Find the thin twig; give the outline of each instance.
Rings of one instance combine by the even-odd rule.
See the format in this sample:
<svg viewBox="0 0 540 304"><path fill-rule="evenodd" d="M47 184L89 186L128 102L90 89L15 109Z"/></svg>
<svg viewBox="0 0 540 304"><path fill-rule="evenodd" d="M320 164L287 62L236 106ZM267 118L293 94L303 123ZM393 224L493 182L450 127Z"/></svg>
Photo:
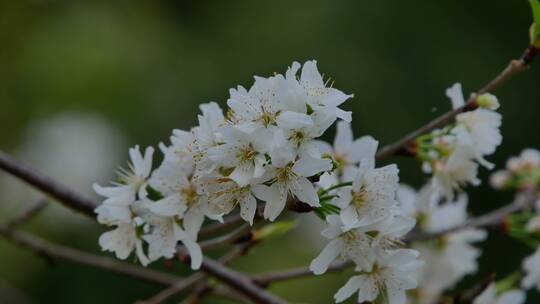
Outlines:
<svg viewBox="0 0 540 304"><path fill-rule="evenodd" d="M17 161L1 151L0 152L0 169L1 169L15 176L36 188L56 199L67 207L80 212L89 216L95 218L94 210L99 204L95 201L83 196L76 192L72 191L68 188L47 176L42 174L36 170L25 165Z"/></svg>
<svg viewBox="0 0 540 304"><path fill-rule="evenodd" d="M218 279L227 285L235 289L257 303L274 304L283 304L288 302L268 292L253 282L251 278L241 273L226 267L220 263L205 256L201 266L201 270ZM189 257L184 255L180 258L185 262L189 262Z"/></svg>
<svg viewBox="0 0 540 304"><path fill-rule="evenodd" d="M211 224L201 229L198 235L199 238L202 238L210 236L224 231L225 230L236 226L244 221L239 214L236 214L227 219L222 223L217 223Z"/></svg>
<svg viewBox="0 0 540 304"><path fill-rule="evenodd" d="M218 296L231 300L232 300L236 303L250 304L253 303L249 298L247 298L241 294L238 293L233 290L222 285L219 285L213 289L213 293Z"/></svg>
<svg viewBox="0 0 540 304"><path fill-rule="evenodd" d="M510 214L529 208L537 200L537 193L532 189L528 189L517 195L517 196L513 203L509 204L485 214L470 219L462 225L448 229L436 232L426 232L414 231L410 233L405 237L405 241L409 242L418 241L423 241L436 238L447 234L473 228L485 228L497 226L503 223Z"/></svg>
<svg viewBox="0 0 540 304"><path fill-rule="evenodd" d="M140 279L145 281L162 285L171 285L181 280L179 277L165 273L119 261L114 259L95 255L82 251L59 245L53 244L45 240L27 233L10 229L5 225L0 225L0 236L4 237L19 246L27 249L39 255L41 255L53 260L64 260L105 270L124 275Z"/></svg>
<svg viewBox="0 0 540 304"><path fill-rule="evenodd" d="M414 142L416 138L433 130L439 128L452 122L457 115L464 112L473 110L477 108L476 97L481 94L494 91L499 86L515 76L526 70L538 53L538 49L530 45L523 54L520 59L510 61L506 68L498 74L495 78L474 94L472 98L467 101L463 106L445 113L418 129L408 134L394 143L386 146L377 152L376 159L381 160L397 154L414 155Z"/></svg>
<svg viewBox="0 0 540 304"><path fill-rule="evenodd" d="M277 282L300 278L313 275L312 271L307 267L300 267L281 271L270 272L252 276L253 281L257 284L261 286L266 287L271 284ZM341 271L347 268L352 264L351 261L338 261L340 262L335 262L330 265L326 273L332 272L336 272Z"/></svg>
<svg viewBox="0 0 540 304"><path fill-rule="evenodd" d="M22 214L15 218L11 220L6 224L9 229L13 229L26 223L40 213L44 208L47 204L47 199L45 198L40 198L36 203L25 210Z"/></svg>
<svg viewBox="0 0 540 304"><path fill-rule="evenodd" d="M203 240L200 244L201 249L206 252L214 249L219 248L225 245L231 244L248 235L251 231L251 227L247 223L234 230L229 233L222 236L204 241Z"/></svg>
<svg viewBox="0 0 540 304"><path fill-rule="evenodd" d="M169 299L187 289L192 287L196 284L198 284L206 278L206 275L201 273L196 273L183 280L160 292L154 296L144 301L138 303L152 304L156 304L161 303ZM249 241L236 245L231 251L220 258L218 261L224 265L227 265L237 258L245 254L256 242Z"/></svg>
<svg viewBox="0 0 540 304"><path fill-rule="evenodd" d="M163 290L154 296L146 300L137 302L139 304L158 304L163 302L177 294L185 290L194 286L198 283L202 281L206 276L202 273L196 273L184 279L176 281L172 286L168 288Z"/></svg>

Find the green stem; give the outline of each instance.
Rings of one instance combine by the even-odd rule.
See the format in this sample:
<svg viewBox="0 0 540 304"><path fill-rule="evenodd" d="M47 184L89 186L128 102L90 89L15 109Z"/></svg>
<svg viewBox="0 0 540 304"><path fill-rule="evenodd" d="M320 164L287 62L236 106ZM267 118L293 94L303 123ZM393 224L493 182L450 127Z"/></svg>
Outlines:
<svg viewBox="0 0 540 304"><path fill-rule="evenodd" d="M348 186L352 186L353 182L352 181L350 182L345 182L339 183L321 191L320 190L319 196L322 197L326 194L333 190L344 187Z"/></svg>

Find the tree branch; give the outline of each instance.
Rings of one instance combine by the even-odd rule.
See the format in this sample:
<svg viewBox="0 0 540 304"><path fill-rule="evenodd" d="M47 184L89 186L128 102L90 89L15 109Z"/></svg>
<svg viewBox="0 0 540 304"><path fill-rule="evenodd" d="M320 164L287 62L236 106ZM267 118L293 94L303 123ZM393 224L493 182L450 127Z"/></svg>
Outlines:
<svg viewBox="0 0 540 304"><path fill-rule="evenodd" d="M272 304L284 304L288 302L266 291L254 283L251 278L241 273L226 267L218 262L207 257L204 257L201 267L201 270L218 279L227 285L235 289L257 303ZM186 263L189 263L189 256L181 254L180 259Z"/></svg>
<svg viewBox="0 0 540 304"><path fill-rule="evenodd" d="M95 255L67 247L53 244L45 240L27 233L13 230L5 225L0 225L0 236L1 236L13 242L20 247L28 249L36 254L41 255L53 260L57 259L64 260L90 266L139 279L149 282L162 285L171 285L181 280L179 277L165 273L119 261L114 259Z"/></svg>
<svg viewBox="0 0 540 304"><path fill-rule="evenodd" d="M17 161L0 150L0 169L1 169L24 181L34 187L56 199L67 207L87 215L95 219L94 209L98 206L97 202L72 191L63 185L33 169Z"/></svg>
<svg viewBox="0 0 540 304"><path fill-rule="evenodd" d="M210 236L223 231L224 230L237 226L239 224L244 222L244 221L239 214L236 214L227 219L222 223L216 222L218 223L214 223L202 228L198 235L199 238L202 238Z"/></svg>
<svg viewBox="0 0 540 304"><path fill-rule="evenodd" d="M273 283L314 275L308 267L299 267L297 268L280 271L270 272L256 275L251 278L256 284L261 286L266 287ZM335 262L330 265L326 273L342 271L351 265L353 263L350 261L338 261L340 262Z"/></svg>
<svg viewBox="0 0 540 304"><path fill-rule="evenodd" d="M69 189L63 185L48 177L16 161L4 153L0 151L0 169L5 171L25 181L31 185L57 199L67 207L78 211L89 216L95 220L94 210L97 205L95 201L88 199ZM219 279L224 283L243 293L250 298L258 303L275 304L287 303L285 301L267 292L252 282L249 277L228 268L215 261L204 257L201 269L211 275ZM21 236L14 233L5 228L1 233L6 237L12 239L22 246L31 248L38 252L45 253L50 252L54 258L56 253L58 257L80 263L106 269L109 268L113 271L122 273L126 272L123 268L119 268L117 264L112 264L110 259L92 255L82 252L74 251L70 248L57 246L51 253L49 246L44 246L41 240L34 240L25 235ZM136 273L147 280L151 278L155 279L156 272L149 269L139 268L132 265L125 264L131 266L128 273ZM173 284L179 280L175 278L167 284ZM90 259L87 261L80 256L82 256ZM186 255L184 261L189 259Z"/></svg>
<svg viewBox="0 0 540 304"><path fill-rule="evenodd" d="M515 76L526 70L537 55L539 50L533 46L529 46L522 55L520 59L515 60L511 60L507 67L491 81L478 91L463 106L445 113L427 124L408 134L394 143L386 146L377 152L376 157L379 160L385 159L393 155L399 154L408 155L414 155L414 144L416 138L433 130L444 126L452 122L458 114L476 109L478 106L476 102L476 97L482 93L492 92L502 84L506 82Z"/></svg>
<svg viewBox="0 0 540 304"><path fill-rule="evenodd" d="M47 200L45 198L41 198L32 206L31 206L20 215L17 217L9 221L6 226L10 229L13 229L26 223L42 211L47 204Z"/></svg>
<svg viewBox="0 0 540 304"><path fill-rule="evenodd" d="M423 241L436 238L447 234L460 231L465 229L478 228L485 228L497 226L503 223L507 217L511 214L528 208L534 204L538 196L534 189L527 189L520 193L519 193L513 203L509 204L485 214L468 220L463 225L436 232L428 232L412 231L405 237L405 241L409 242L418 241Z"/></svg>

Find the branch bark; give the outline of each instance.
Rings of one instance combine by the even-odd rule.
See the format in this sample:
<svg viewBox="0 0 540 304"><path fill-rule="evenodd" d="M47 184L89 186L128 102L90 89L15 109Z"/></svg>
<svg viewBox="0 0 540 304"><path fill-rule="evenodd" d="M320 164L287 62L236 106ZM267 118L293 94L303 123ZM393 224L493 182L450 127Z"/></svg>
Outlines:
<svg viewBox="0 0 540 304"><path fill-rule="evenodd" d="M306 267L300 267L281 271L270 272L256 275L252 277L253 281L257 284L261 286L266 287L273 283L295 279L313 275L310 269ZM352 265L352 261L338 261L340 262L335 262L330 265L326 273L332 272L336 272L341 271Z"/></svg>
<svg viewBox="0 0 540 304"><path fill-rule="evenodd" d="M181 280L179 277L165 273L119 261L114 259L95 255L67 247L53 244L45 240L27 233L13 230L5 225L0 225L0 236L1 236L21 247L29 250L37 254L53 260L64 260L105 270L143 280L149 282L162 285L171 285Z"/></svg>
<svg viewBox="0 0 540 304"><path fill-rule="evenodd" d="M0 169L1 169L24 181L34 187L56 199L67 207L91 217L95 219L94 209L98 206L97 202L78 193L73 191L49 177L30 167L14 159L0 150Z"/></svg>
<svg viewBox="0 0 540 304"><path fill-rule="evenodd" d="M408 155L414 155L414 142L416 138L427 133L451 123L458 114L476 109L478 106L476 102L476 97L482 93L492 92L502 84L526 70L540 51L533 46L529 46L522 55L520 59L515 60L511 60L504 70L499 73L495 78L490 81L483 87L471 98L463 106L445 113L418 129L408 134L394 143L386 146L377 152L376 156L377 160L381 160L397 154Z"/></svg>
<svg viewBox="0 0 540 304"><path fill-rule="evenodd" d="M8 222L7 226L9 229L13 229L26 223L38 214L44 209L47 204L47 200L45 198L41 198L32 206L25 210L22 214Z"/></svg>
<svg viewBox="0 0 540 304"><path fill-rule="evenodd" d="M520 193L519 193L513 203L509 204L480 216L469 219L465 224L452 228L436 232L424 232L414 231L410 233L405 237L405 241L409 242L418 241L423 241L436 238L447 234L460 231L465 229L478 228L487 228L501 225L510 214L526 209L533 205L538 196L534 189L527 189Z"/></svg>

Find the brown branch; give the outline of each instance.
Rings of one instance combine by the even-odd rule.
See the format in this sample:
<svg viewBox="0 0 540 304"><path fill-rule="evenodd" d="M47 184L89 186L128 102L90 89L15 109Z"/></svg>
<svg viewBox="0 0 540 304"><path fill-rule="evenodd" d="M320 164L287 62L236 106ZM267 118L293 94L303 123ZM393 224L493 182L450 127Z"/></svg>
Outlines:
<svg viewBox="0 0 540 304"><path fill-rule="evenodd" d="M477 217L471 218L462 225L448 229L436 232L430 232L412 231L405 237L405 241L409 242L418 241L423 241L436 238L447 234L473 228L486 228L500 226L510 214L526 209L533 205L537 198L537 192L533 189L527 189L517 195L517 196L513 203L502 207Z"/></svg>
<svg viewBox="0 0 540 304"><path fill-rule="evenodd" d="M47 204L47 200L45 198L41 198L32 206L31 206L25 210L22 214L15 218L11 220L6 224L9 229L13 229L26 223L40 213L44 208Z"/></svg>
<svg viewBox="0 0 540 304"><path fill-rule="evenodd" d="M414 155L414 148L415 138L451 123L458 114L476 109L478 106L476 102L476 97L482 93L492 92L502 84L506 82L515 76L526 70L537 55L540 50L530 45L523 54L520 59L510 61L506 68L502 71L492 80L474 94L472 98L467 101L463 106L445 113L418 129L408 134L394 143L386 146L377 152L376 159L381 160L397 154L410 155Z"/></svg>
<svg viewBox="0 0 540 304"><path fill-rule="evenodd" d="M163 302L181 292L187 289L191 288L203 280L206 276L202 273L196 273L184 279L176 281L171 287L163 290L154 296L146 300L136 302L139 304L158 304Z"/></svg>
<svg viewBox="0 0 540 304"><path fill-rule="evenodd" d="M297 268L280 271L271 272L255 275L251 278L255 283L261 286L266 287L273 283L295 279L313 275L312 271L307 267L299 267ZM326 273L332 272L336 272L341 271L351 266L351 261L338 261L340 262L335 262L330 265Z"/></svg>
<svg viewBox="0 0 540 304"><path fill-rule="evenodd" d="M222 285L221 285L214 288L213 293L218 296L234 301L236 303L237 303L249 304L254 303L241 294L238 293L233 290Z"/></svg>
<svg viewBox="0 0 540 304"><path fill-rule="evenodd" d="M226 219L223 223L214 223L202 228L198 235L199 238L203 238L206 237L222 232L227 229L232 228L238 225L239 224L244 222L244 221L238 213L237 215L230 216L232 217Z"/></svg>
<svg viewBox="0 0 540 304"><path fill-rule="evenodd" d="M139 303L152 304L156 304L161 303L167 300L189 288L193 287L195 284L199 284L206 278L206 274L196 273L183 280L176 283L170 287L160 292L154 296L144 301L140 301ZM227 265L237 258L245 254L256 242L249 241L240 244L236 246L228 253L219 259L219 262L223 264L223 265Z"/></svg>
<svg viewBox="0 0 540 304"><path fill-rule="evenodd" d="M205 256L201 266L201 270L210 275L218 279L229 286L240 292L256 303L277 304L283 304L288 302L266 291L262 288L254 283L251 278L241 273L226 267L220 263ZM185 262L189 262L188 256L179 257Z"/></svg>
<svg viewBox="0 0 540 304"><path fill-rule="evenodd" d="M475 299L485 291L494 281L496 276L495 273L490 273L487 277L473 286L469 289L463 291L453 296L453 304L473 304Z"/></svg>
<svg viewBox="0 0 540 304"><path fill-rule="evenodd" d="M37 254L53 260L64 260L105 270L143 280L149 282L162 285L171 285L181 280L179 277L165 273L119 261L114 259L91 254L86 252L59 245L53 244L45 240L27 233L13 230L5 225L0 225L0 236L1 236L21 247L29 250Z"/></svg>
<svg viewBox="0 0 540 304"><path fill-rule="evenodd" d="M244 237L249 236L251 228L247 223L234 230L225 235L204 241L200 242L200 246L203 251L208 251L216 249L221 247L227 245L234 243Z"/></svg>
<svg viewBox="0 0 540 304"><path fill-rule="evenodd" d="M98 206L97 202L72 191L68 188L47 176L42 174L36 170L25 165L17 161L1 151L0 152L0 169L5 171L22 180L59 201L67 207L87 215L95 219L94 209Z"/></svg>
<svg viewBox="0 0 540 304"><path fill-rule="evenodd" d="M25 181L31 185L57 199L67 207L81 212L95 219L94 212L97 203L80 195L54 180L39 173L33 169L22 164L16 161L4 153L0 151L0 169L1 169ZM287 302L267 292L252 282L249 277L228 268L215 261L204 257L201 269L211 275L219 279L224 283L243 293L257 303L278 304ZM116 267L118 264L112 264L110 259L91 255L64 247L57 247L53 253L59 254L59 257L84 264L111 270L117 272L124 273L126 270ZM39 252L46 252L49 246L39 246L43 245L40 241L30 242L28 238L16 238L18 244L37 250ZM136 268L128 268L130 273L134 272L147 279L155 277L156 273L147 269L137 267L129 265ZM13 232L5 229L4 234L5 237L13 236ZM172 282L170 280L167 284L173 284L179 280L175 277ZM89 262L80 258L81 255L90 258ZM186 256L183 260L188 262L189 258Z"/></svg>

